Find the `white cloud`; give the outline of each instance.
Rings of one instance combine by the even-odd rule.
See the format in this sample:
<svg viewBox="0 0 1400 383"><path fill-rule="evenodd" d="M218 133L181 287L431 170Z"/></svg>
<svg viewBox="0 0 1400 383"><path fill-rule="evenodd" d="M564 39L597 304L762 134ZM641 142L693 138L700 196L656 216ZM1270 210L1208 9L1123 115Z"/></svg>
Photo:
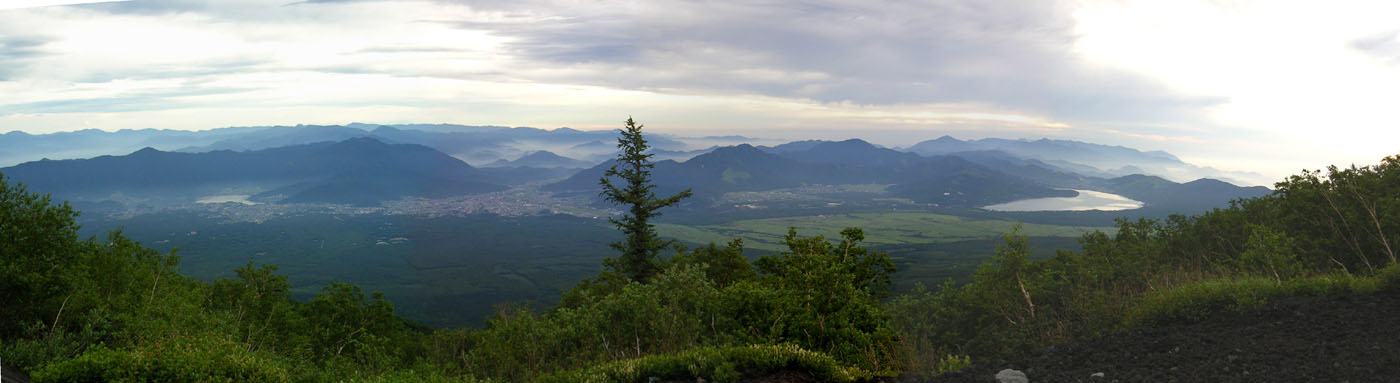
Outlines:
<svg viewBox="0 0 1400 383"><path fill-rule="evenodd" d="M112 2L130 1L128 0L6 0L0 2L0 10L11 9L33 8L54 6L71 5Z"/></svg>
<svg viewBox="0 0 1400 383"><path fill-rule="evenodd" d="M1373 2L1347 1L1328 2L1270 1L1221 3L1208 1L1136 2L1094 2L1084 2L1076 13L1076 51L1097 63L1155 78L1180 93L1226 97L1223 103L1203 109L1213 137L1243 145L1225 144L1239 150L1232 154L1214 146L1192 150L1218 164L1242 163L1278 169L1280 160L1288 165L1283 171L1293 172L1302 167L1318 168L1332 162L1369 164L1400 150L1400 115L1393 113L1393 100L1400 99L1400 66L1357 48L1357 41L1395 30L1394 17L1400 14L1400 4L1382 1Z"/></svg>

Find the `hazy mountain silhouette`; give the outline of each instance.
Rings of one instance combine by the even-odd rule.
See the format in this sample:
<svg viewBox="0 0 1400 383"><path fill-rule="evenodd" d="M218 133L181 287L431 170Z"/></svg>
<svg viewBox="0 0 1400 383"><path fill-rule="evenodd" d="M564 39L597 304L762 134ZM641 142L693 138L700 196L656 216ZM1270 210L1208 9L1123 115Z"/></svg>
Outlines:
<svg viewBox="0 0 1400 383"><path fill-rule="evenodd" d="M787 147L793 150L777 154L748 145L722 147L683 162L658 161L652 175L662 190L669 191L691 187L699 198L716 198L726 192L771 190L817 184L893 184L891 191L894 195L929 203L968 205L1037 197L1062 195L1066 193L1004 174L957 157L945 156L929 158L877 147L861 140L850 140L839 142L821 142ZM596 190L598 181L613 162L608 162L583 171L563 181L545 186L546 191L577 191Z"/></svg>
<svg viewBox="0 0 1400 383"><path fill-rule="evenodd" d="M851 139L837 142L829 141L803 141L790 144L785 144L775 148L781 156L804 162L832 164L843 164L857 166L888 167L901 167L926 160L918 155L879 147L859 139Z"/></svg>
<svg viewBox="0 0 1400 383"><path fill-rule="evenodd" d="M1194 214L1204 212L1214 208L1226 206L1235 199L1262 196L1271 193L1270 189L1258 186L1250 187L1242 187L1214 179L1200 179L1185 183L1176 183L1156 176L1138 175L1131 175L1103 181L1101 189L1146 203L1144 209L1161 210L1165 209L1184 214Z"/></svg>
<svg viewBox="0 0 1400 383"><path fill-rule="evenodd" d="M1202 178L1220 178L1237 182L1259 183L1265 181L1260 174L1245 172L1231 172L1189 164L1171 154L1160 151L1142 151L1126 147L1095 144L1069 140L1040 139L1036 140L1016 140L993 138L963 141L949 136L944 136L937 139L924 141L909 147L907 151L925 156L957 154L961 152L984 151L1001 151L1020 158L1038 160L1062 170L1095 177L1115 177L1134 174L1149 174L1176 178L1180 181Z"/></svg>
<svg viewBox="0 0 1400 383"><path fill-rule="evenodd" d="M461 161L422 145L387 144L372 138L354 138L339 142L310 144L243 152L225 150L203 153L179 153L146 148L124 156L102 156L90 159L31 162L0 170L18 181L65 198L100 199L115 195L147 195L176 200L190 200L222 190L262 191L255 198L275 202L314 202L368 204L406 197L441 197L503 190L503 186L482 181L480 172Z"/></svg>
<svg viewBox="0 0 1400 383"><path fill-rule="evenodd" d="M299 125L292 127L278 127L252 131L242 134L236 134L208 145L187 147L177 150L183 152L207 152L219 150L245 151L324 142L337 142L352 138L371 136L364 130L340 126Z"/></svg>
<svg viewBox="0 0 1400 383"><path fill-rule="evenodd" d="M522 167L545 168L568 168L579 169L591 167L596 164L588 162L558 155L548 151L541 150L532 152L514 160L499 160L482 166L487 167Z"/></svg>

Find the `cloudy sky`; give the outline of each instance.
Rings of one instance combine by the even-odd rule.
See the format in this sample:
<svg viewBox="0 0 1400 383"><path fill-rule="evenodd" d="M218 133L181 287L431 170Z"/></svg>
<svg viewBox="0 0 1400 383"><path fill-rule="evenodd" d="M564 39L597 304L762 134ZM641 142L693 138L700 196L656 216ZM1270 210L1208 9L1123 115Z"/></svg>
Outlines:
<svg viewBox="0 0 1400 383"><path fill-rule="evenodd" d="M630 114L655 131L799 138L866 138L883 145L902 146L947 134L960 138L1062 138L1172 152L1190 162L1224 169L1256 171L1272 178L1330 164L1371 164L1400 147L1400 1L1050 1L1046 0L824 1L684 1L538 0L434 1L218 0L94 2L51 0L0 0L0 131L43 133L92 128L111 130L134 128L207 129L227 126L366 123L447 123L611 129Z"/></svg>

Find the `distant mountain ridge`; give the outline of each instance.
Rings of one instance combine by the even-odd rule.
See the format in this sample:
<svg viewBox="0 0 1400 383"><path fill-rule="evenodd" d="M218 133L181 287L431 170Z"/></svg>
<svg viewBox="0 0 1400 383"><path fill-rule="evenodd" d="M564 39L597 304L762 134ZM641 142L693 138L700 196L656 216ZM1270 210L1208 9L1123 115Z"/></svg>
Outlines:
<svg viewBox="0 0 1400 383"><path fill-rule="evenodd" d="M1162 151L1142 151L1126 147L1095 144L1069 140L1055 140L1044 138L1033 140L1020 140L992 138L964 141L946 135L934 140L924 141L911 146L908 151L924 155L938 155L973 150L998 150L1021 153L1033 157L1063 158L1067 160L1077 160L1092 163L1099 163L1105 160L1100 157L1091 157L1095 155L1106 155L1110 157L1132 156L1148 160L1171 162L1180 162L1180 158Z"/></svg>
<svg viewBox="0 0 1400 383"><path fill-rule="evenodd" d="M1176 183L1160 177L1137 174L1111 179L1104 182L1102 189L1122 196L1149 203L1144 209L1155 210L1168 209L1176 213L1193 214L1203 213L1211 209L1226 206L1232 201L1241 198L1251 198L1269 194L1273 191L1262 186L1242 187L1219 180L1204 178L1185 183Z"/></svg>
<svg viewBox="0 0 1400 383"><path fill-rule="evenodd" d="M683 162L659 161L653 171L654 180L662 191L673 191L689 187L694 189L698 198L716 198L724 193L738 191L760 191L820 184L892 184L891 193L924 203L970 206L1016 199L1064 195L1066 192L1018 179L956 157L944 156L929 158L878 147L861 140L848 140L839 142L816 142L776 153L745 144L719 148ZM613 163L608 162L583 171L563 181L545 186L547 191L579 191L596 189L598 180Z"/></svg>
<svg viewBox="0 0 1400 383"><path fill-rule="evenodd" d="M532 152L514 160L499 160L482 166L485 167L523 167L546 168L572 168L579 169L591 167L596 164L589 162L566 157L544 150Z"/></svg>
<svg viewBox="0 0 1400 383"><path fill-rule="evenodd" d="M88 130L38 135L16 132L0 135L0 167L44 158L72 159L129 153L148 146L162 151L205 152L221 150L248 151L322 142L337 142L356 137L369 137L388 143L425 145L474 165L531 167L539 169L584 168L609 159L616 153L615 130L544 129L521 127L438 124L400 124L388 125L354 123L343 125L313 125L236 127L199 131L156 130L152 129L111 131ZM1270 181L1254 173L1224 171L1191 165L1168 153L1066 140L1015 140L994 138L965 141L946 136L897 150L925 156L955 155L1001 172L1058 187L1082 187L1082 177L1113 178L1135 174L1157 175L1180 183L1202 178L1214 178L1237 184L1266 184ZM660 133L648 135L658 160L685 161L723 146L733 146L751 138L740 136L684 137ZM824 159L837 151L832 145L843 141L806 140L756 148L766 152L783 155L799 155L820 144L828 147L826 152L804 160ZM541 150L584 163L509 163ZM516 181L540 180L562 175L556 170L547 175L524 175L494 173ZM880 152L885 161L909 161ZM844 162L874 160L862 157L843 157Z"/></svg>
<svg viewBox="0 0 1400 383"><path fill-rule="evenodd" d="M1172 154L1160 151L1142 151L1126 147L1096 144L1067 140L1040 139L1036 140L1017 140L994 138L963 141L946 135L937 139L920 142L908 147L907 151L926 156L955 154L965 152L988 151L999 151L1023 159L1037 160L1063 171L1094 177L1110 178L1134 174L1149 174L1172 178L1176 181L1183 182L1201 178L1223 179L1235 183L1255 184L1265 181L1260 174L1245 172L1232 172L1188 164Z"/></svg>
<svg viewBox="0 0 1400 383"><path fill-rule="evenodd" d="M503 190L509 185L543 185L543 190L596 193L597 183L612 161L596 163L560 155L550 150L534 150L478 168L438 148L452 148L489 157L515 151L523 141L563 148L590 147L604 151L613 133L504 127L430 126L430 130L403 129L417 125L383 126L352 125L279 128L232 128L196 136L207 144L185 150L221 149L204 152L176 152L149 147L120 156L99 156L91 159L29 162L0 170L12 178L64 198L106 203L189 203L204 195L248 195L254 202L371 204L408 197L435 198ZM1143 212L1196 212L1224 206L1234 199L1268 194L1267 187L1243 188L1215 179L1197 179L1184 183L1144 174L1115 175L1090 165L1076 163L1097 152L1125 161L1115 171L1151 174L1153 168L1187 166L1170 154L1060 140L1015 141L994 139L966 141L945 137L912 146L921 154L881 147L859 139L795 141L770 147L744 144L689 150L654 149L656 164L653 174L660 193L692 188L698 196L690 205L716 200L728 192L786 189L811 185L882 184L889 195L935 206L973 208L1020 199L1074 195L1071 189L1105 191L1144 202ZM186 142L190 132L132 131L111 132L83 131L59 136L88 141L96 137L119 137L121 142ZM283 142L299 142L289 146L253 149ZM11 133L4 136L30 139L41 136Z"/></svg>
<svg viewBox="0 0 1400 383"><path fill-rule="evenodd" d="M890 195L938 205L977 208L991 204L1029 198L1073 196L1077 193L1066 189L1087 189L1118 194L1145 203L1140 213L1156 216L1182 212L1199 212L1228 205L1231 200L1269 194L1270 190L1263 187L1241 187L1222 181L1204 178L1185 183L1178 183L1157 176L1135 175L1108 178L1082 175L1037 159L1027 159L998 150L953 152L947 155L923 156L880 147L858 139L841 141L799 141L772 147L735 146L719 148L686 161L659 161L653 173L661 191L672 192L689 187L702 199L715 199L727 192L772 190L818 184L888 184ZM546 191L592 191L611 161L580 172L565 180L545 186Z"/></svg>
<svg viewBox="0 0 1400 383"><path fill-rule="evenodd" d="M898 167L906 166L925 160L920 156L913 154L880 147L860 139L850 139L842 141L804 141L776 146L778 155L804 162L832 164L846 164L860 166Z"/></svg>
<svg viewBox="0 0 1400 383"><path fill-rule="evenodd" d="M337 142L359 137L371 137L370 133L364 130L340 126L299 125L291 128L270 128L259 131L255 134L242 134L222 139L207 145L181 148L176 151L194 153L222 150L243 151L257 150L287 146L310 144L324 142Z"/></svg>
<svg viewBox="0 0 1400 383"><path fill-rule="evenodd" d="M0 166L9 166L41 159L80 159L106 155L119 155L150 147L163 151L206 152L221 150L246 151L323 142L337 142L356 137L371 137L387 143L421 144L472 163L487 163L502 159L508 160L539 150L547 150L574 158L609 157L616 149L615 145L580 145L588 143L609 143L615 140L617 132L610 130L587 131L565 128L551 130L525 127L477 126L442 124L418 124L384 125L352 123L345 125L314 125L235 127L196 131L143 129L108 132L94 129L46 134L31 134L15 131L0 135ZM656 148L679 151L690 150L685 143L664 134L654 134L647 137ZM725 137L707 137L708 141Z"/></svg>
<svg viewBox="0 0 1400 383"><path fill-rule="evenodd" d="M0 173L40 190L65 198L100 200L117 196L146 196L186 204L204 195L226 191L250 192L255 200L273 202L343 203L365 205L406 197L434 198L504 190L503 186L484 181L481 173L470 165L425 146L408 144L388 144L372 138L360 137L337 142L299 145L245 152L224 150L202 153L181 153L145 148L124 156L102 156L89 159L37 161L0 169Z"/></svg>

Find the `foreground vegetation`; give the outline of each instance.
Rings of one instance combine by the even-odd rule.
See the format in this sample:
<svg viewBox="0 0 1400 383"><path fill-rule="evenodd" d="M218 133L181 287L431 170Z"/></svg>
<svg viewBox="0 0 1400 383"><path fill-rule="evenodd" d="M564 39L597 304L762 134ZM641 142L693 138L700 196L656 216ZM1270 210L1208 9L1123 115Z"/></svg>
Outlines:
<svg viewBox="0 0 1400 383"><path fill-rule="evenodd" d="M860 227L869 233L865 243L869 245L900 245L942 243L992 238L1011 229L1016 223L1008 220L971 219L949 215L921 212L890 212L886 213L861 213L741 220L723 224L701 225L657 224L657 229L667 236L688 243L728 242L731 238L743 238L747 247L771 251L781 251L787 248L783 241L789 228L796 228L799 232L820 235L834 235L848 227ZM1107 227L1085 227L1039 224L1023 224L1021 233L1033 237L1063 237L1076 238L1093 231L1112 229Z"/></svg>
<svg viewBox="0 0 1400 383"><path fill-rule="evenodd" d="M196 211L170 211L117 220L90 219L86 213L79 217L80 236L103 235L112 228L124 228L123 235L161 252L179 248L181 274L206 281L238 277L233 271L250 261L279 266L278 274L287 275L293 296L302 301L316 295L327 283L340 282L354 283L367 292L378 291L395 304L395 313L432 327L479 327L497 302L530 301L553 307L560 298L559 291L568 289L581 279L597 275L601 260L613 253L607 244L622 236L599 220L560 215L509 217L482 215L426 218L401 215L310 213L286 216L261 222L230 222L221 216L206 216Z"/></svg>
<svg viewBox="0 0 1400 383"><path fill-rule="evenodd" d="M1278 184L1276 193L1198 216L1118 222L1115 233L1091 232L1081 238L1082 251L1059 250L1053 258L1036 261L1019 229L1013 229L967 284L946 284L895 297L890 294L894 265L886 254L865 249L862 229L842 229L839 238L801 237L791 228L782 239L782 251L749 262L741 240L691 249L665 246L645 224L631 226L627 237L647 240L618 246L625 256L608 262L605 271L565 292L559 307L541 309L507 303L497 306L485 329L429 329L400 318L389 301L349 284L329 283L309 300L296 300L276 266L249 264L236 270L237 278L203 282L177 274L178 255L149 250L115 232L103 238L79 239L72 208L0 179L0 297L7 314L0 322L0 361L31 373L36 381L628 381L645 381L649 378L731 380L747 376L800 373L828 381L858 381L903 373L938 374L981 361L1016 356L1052 344L1128 328L1199 319L1215 310L1246 310L1282 296L1400 291L1400 158L1391 156L1376 166L1302 173ZM664 206L644 189L623 203Z"/></svg>

